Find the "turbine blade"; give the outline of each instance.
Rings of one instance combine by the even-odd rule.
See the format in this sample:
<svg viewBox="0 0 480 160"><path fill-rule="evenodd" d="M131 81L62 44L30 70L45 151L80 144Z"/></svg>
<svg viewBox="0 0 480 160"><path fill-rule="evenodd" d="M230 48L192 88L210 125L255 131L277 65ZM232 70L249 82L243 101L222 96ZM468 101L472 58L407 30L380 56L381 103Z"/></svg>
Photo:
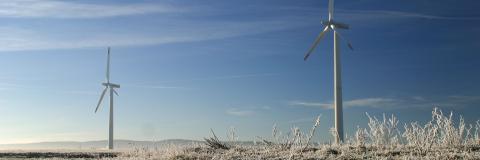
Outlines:
<svg viewBox="0 0 480 160"><path fill-rule="evenodd" d="M329 20L330 22L333 18L334 3L334 0L329 0L328 10L329 14Z"/></svg>
<svg viewBox="0 0 480 160"><path fill-rule="evenodd" d="M119 95L116 90L112 88L113 91L118 97Z"/></svg>
<svg viewBox="0 0 480 160"><path fill-rule="evenodd" d="M329 31L330 28L327 25L324 30L318 35L315 41L309 50L304 57L305 62L306 61L310 55L315 49L318 44L319 44L320 40L324 37L325 33Z"/></svg>
<svg viewBox="0 0 480 160"><path fill-rule="evenodd" d="M346 42L349 48L353 51L354 50L352 45L351 45L350 41L349 41L340 34L340 32L339 32L335 29L332 27L330 28L335 31L335 32L340 38L341 39Z"/></svg>
<svg viewBox="0 0 480 160"><path fill-rule="evenodd" d="M110 47L108 47L107 57L108 55L107 60L107 66L106 77L107 83L109 83L110 73Z"/></svg>
<svg viewBox="0 0 480 160"><path fill-rule="evenodd" d="M95 114L97 112L103 99L108 88L107 86L103 91L98 102L97 106L95 110Z"/></svg>

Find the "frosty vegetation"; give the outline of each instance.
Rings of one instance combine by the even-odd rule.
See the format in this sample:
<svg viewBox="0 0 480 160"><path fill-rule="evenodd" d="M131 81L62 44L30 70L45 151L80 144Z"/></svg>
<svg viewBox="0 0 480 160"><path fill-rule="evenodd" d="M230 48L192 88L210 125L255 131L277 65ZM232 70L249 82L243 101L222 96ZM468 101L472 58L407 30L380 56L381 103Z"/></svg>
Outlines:
<svg viewBox="0 0 480 160"><path fill-rule="evenodd" d="M366 115L369 120L367 129L358 127L354 135L346 138L342 144L320 144L312 141L317 129L321 125L320 116L316 118L310 130L302 132L298 127L293 127L284 135L274 124L271 137L255 137L254 143L239 142L234 128L230 128L227 138L223 140L219 139L213 130L211 137L205 138L204 143L195 143L182 145L174 144L158 148L138 147L128 151L105 153L97 153L87 158L81 153L67 153L59 159L67 158L94 159L175 159L185 160L202 159L206 160L237 159L273 159L277 160L286 159L300 159L304 160L327 159L480 159L480 122L476 120L475 124L466 124L461 116L454 120L453 113L445 114L435 107L432 112L431 120L424 124L415 122L399 125L398 119L393 115L379 118ZM27 158L29 154L19 154L22 158ZM331 134L335 139L337 135L332 129ZM52 157L53 155L48 154L42 158Z"/></svg>
<svg viewBox="0 0 480 160"><path fill-rule="evenodd" d="M369 120L367 129L358 127L353 137L347 137L344 143L338 145L332 144L320 144L312 142L316 130L320 123L320 116L315 120L313 126L309 131L303 132L297 127L292 127L288 134L282 135L275 125L272 130L272 134L270 138L256 137L254 144L248 144L236 142L236 137L234 129L230 130L228 140L222 141L218 138L212 130L212 137L205 138L205 143L194 144L186 146L171 146L164 149L152 149L144 148L124 153L119 157L127 159L145 158L146 159L480 159L480 122L478 121L474 124L465 124L464 119L460 116L456 124L454 123L453 114L445 114L436 107L432 112L432 117L430 121L425 124L414 122L400 126L398 120L394 115L388 116L385 115L381 118L373 117L367 114ZM333 130L332 137L337 135Z"/></svg>

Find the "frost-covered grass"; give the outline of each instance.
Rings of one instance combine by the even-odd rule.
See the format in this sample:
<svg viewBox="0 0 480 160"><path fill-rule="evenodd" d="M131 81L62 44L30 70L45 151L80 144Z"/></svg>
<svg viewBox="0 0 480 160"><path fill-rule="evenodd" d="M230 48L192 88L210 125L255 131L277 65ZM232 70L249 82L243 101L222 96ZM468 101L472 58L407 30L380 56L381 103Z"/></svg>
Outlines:
<svg viewBox="0 0 480 160"><path fill-rule="evenodd" d="M466 124L460 115L456 124L452 113L446 115L436 107L432 112L432 119L423 125L417 122L400 125L398 120L394 115L388 116L384 115L381 119L367 115L369 120L367 129L358 127L354 135L346 138L345 142L341 144L322 144L311 142L320 123L320 117L317 118L309 131L303 132L295 126L286 134L282 134L274 124L270 138L256 137L254 143L247 143L237 142L237 137L233 127L229 132L227 141L221 141L212 130L212 137L206 138L204 143L196 143L181 145L175 144L164 146L160 148L143 148L139 147L126 151L118 152L112 152L114 156L100 156L99 152L91 152L95 157L86 156L82 158L77 156L86 154L71 152L63 155L69 155L68 159L72 158L89 159L169 159L237 159L349 159L480 159L480 121L473 124ZM61 159L66 157L42 157L53 159ZM331 132L334 137L338 134Z"/></svg>
<svg viewBox="0 0 480 160"><path fill-rule="evenodd" d="M353 137L346 137L345 143L339 144L320 144L311 142L317 128L320 124L320 118L316 119L312 128L306 132L302 132L299 128L293 127L289 133L284 135L274 126L272 132L272 137L268 138L256 137L255 144L249 144L236 143L232 140L223 142L218 139L212 131L213 138L208 138L205 144L194 144L186 146L172 146L162 150L152 150L146 149L142 151L136 151L122 154L120 157L130 159L140 158L149 159L480 159L480 124L478 120L475 124L466 124L461 116L455 124L452 113L446 115L440 110L436 108L432 112L432 117L430 121L424 124L416 122L405 124L401 127L397 118L393 115L387 117L384 115L381 119L367 115L369 120L367 129L358 127ZM335 131L331 135L336 136Z"/></svg>

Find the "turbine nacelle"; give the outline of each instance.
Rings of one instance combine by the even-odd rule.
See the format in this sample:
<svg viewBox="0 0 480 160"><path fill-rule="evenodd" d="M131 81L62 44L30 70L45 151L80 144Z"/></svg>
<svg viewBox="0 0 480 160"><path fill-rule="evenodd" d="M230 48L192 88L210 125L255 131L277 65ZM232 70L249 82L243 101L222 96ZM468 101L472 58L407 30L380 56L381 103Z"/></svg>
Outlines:
<svg viewBox="0 0 480 160"><path fill-rule="evenodd" d="M320 22L325 26L327 26L337 29L337 28L339 29L343 29L347 30L349 29L349 25L344 23L337 22L332 20L328 21L324 21Z"/></svg>
<svg viewBox="0 0 480 160"><path fill-rule="evenodd" d="M109 83L102 83L103 86L114 88L120 88L120 85L119 84Z"/></svg>

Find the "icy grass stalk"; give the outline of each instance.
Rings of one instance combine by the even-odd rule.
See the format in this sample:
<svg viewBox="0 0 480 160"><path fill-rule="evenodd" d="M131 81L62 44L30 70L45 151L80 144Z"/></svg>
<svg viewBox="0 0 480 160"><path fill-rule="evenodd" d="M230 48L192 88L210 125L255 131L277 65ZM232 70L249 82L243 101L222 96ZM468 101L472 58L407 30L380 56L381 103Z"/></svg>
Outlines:
<svg viewBox="0 0 480 160"><path fill-rule="evenodd" d="M228 131L228 132L227 136L229 140L233 143L236 143L238 140L238 136L236 135L236 131L235 127L232 126Z"/></svg>
<svg viewBox="0 0 480 160"><path fill-rule="evenodd" d="M311 141L315 133L316 128L319 127L320 123L320 119L321 115L320 116L319 115L315 121L315 123L311 130L306 142L305 142L304 146L302 150L308 149L307 148Z"/></svg>

